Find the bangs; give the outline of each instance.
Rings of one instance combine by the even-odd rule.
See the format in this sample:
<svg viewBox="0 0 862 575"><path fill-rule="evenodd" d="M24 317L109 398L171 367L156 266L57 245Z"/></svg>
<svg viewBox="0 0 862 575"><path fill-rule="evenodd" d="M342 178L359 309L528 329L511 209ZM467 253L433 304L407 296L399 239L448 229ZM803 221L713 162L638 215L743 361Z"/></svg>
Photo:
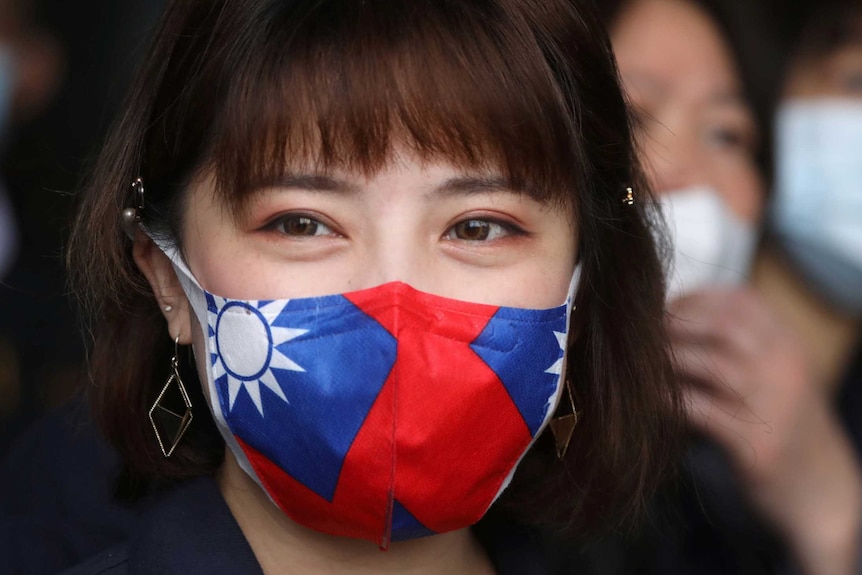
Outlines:
<svg viewBox="0 0 862 575"><path fill-rule="evenodd" d="M264 31L232 22L231 28L250 35L232 42L233 58L224 58L217 82L228 86L208 139L208 154L202 165L214 171L217 191L228 203L241 203L250 191L278 181L287 170L309 167L326 172L337 168L373 176L401 149L423 160L446 160L464 170L498 170L512 188L542 201L572 202L576 174L566 173L573 168L574 122L542 46L528 9L507 9L507 1L463 2L423 2L420 9L409 2L332 0L316 2L271 2Z"/></svg>

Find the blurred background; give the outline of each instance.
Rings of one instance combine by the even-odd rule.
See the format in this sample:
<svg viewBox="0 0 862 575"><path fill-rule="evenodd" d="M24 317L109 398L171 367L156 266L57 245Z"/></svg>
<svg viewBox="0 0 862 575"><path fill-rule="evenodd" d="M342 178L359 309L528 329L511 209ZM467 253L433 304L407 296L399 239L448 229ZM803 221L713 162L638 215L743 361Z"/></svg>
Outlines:
<svg viewBox="0 0 862 575"><path fill-rule="evenodd" d="M0 0L0 199L0 263L0 452L27 423L67 399L81 381L84 341L65 282L63 247L75 190L118 107L151 30L163 6L162 0Z"/></svg>

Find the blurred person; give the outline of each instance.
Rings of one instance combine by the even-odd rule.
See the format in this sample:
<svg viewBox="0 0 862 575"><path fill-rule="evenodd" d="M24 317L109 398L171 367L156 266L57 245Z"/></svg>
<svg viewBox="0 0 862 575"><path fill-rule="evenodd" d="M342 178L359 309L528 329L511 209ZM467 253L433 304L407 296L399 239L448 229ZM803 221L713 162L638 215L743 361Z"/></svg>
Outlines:
<svg viewBox="0 0 862 575"><path fill-rule="evenodd" d="M834 0L807 7L787 33L786 43L792 46L783 88L783 100L777 112L777 172L775 206L773 212L769 250L759 263L757 280L788 310L788 319L798 325L815 355L820 376L830 388L837 388L852 353L859 343L862 308L862 192L860 188L862 125L860 110L862 99L862 6L847 0Z"/></svg>
<svg viewBox="0 0 862 575"><path fill-rule="evenodd" d="M6 152L11 131L44 109L53 94L59 79L62 59L60 50L54 38L37 26L32 17L33 4L28 0L0 0L0 156ZM19 404L21 380L17 347L11 334L0 331L0 422L6 421ZM18 256L20 240L18 218L6 186L5 174L0 173L0 287L4 284Z"/></svg>
<svg viewBox="0 0 862 575"><path fill-rule="evenodd" d="M802 570L811 574L846 574L857 568L860 519L862 515L862 475L846 434L815 374L814 361L800 336L790 329L770 300L749 285L752 260L766 200L766 186L757 162L762 136L758 124L744 56L728 39L725 2L678 0L633 0L608 4L613 42L625 88L639 114L642 138L640 148L676 240L670 273L670 326L680 378L688 385L689 418L695 427L724 449L744 495L759 516L775 529ZM718 521L701 541L690 536L685 550L656 551L680 565L700 561L695 572L770 572L783 562L780 550L773 550L769 535L752 526L743 507L738 519L723 525ZM737 506L736 494L719 484L732 478L713 463L693 458L692 473L697 479L693 489L715 494L715 517ZM723 544L730 554L718 551Z"/></svg>
<svg viewBox="0 0 862 575"><path fill-rule="evenodd" d="M776 118L776 192L768 246L756 269L756 280L803 335L816 360L817 374L825 395L834 399L858 453L862 453L862 282L862 144L862 7L855 1L833 0L809 5L785 26L785 43L790 46L782 97Z"/></svg>
<svg viewBox="0 0 862 575"><path fill-rule="evenodd" d="M121 98L161 4L161 0L77 0L22 0L15 4L24 8L30 38L43 38L58 54L59 77L41 109L15 115L14 125L4 142L0 170L16 218L18 246L15 264L0 282L0 333L17 368L16 385L5 410L0 407L0 455L7 451L13 439L46 412L59 406L74 393L83 374L84 349L79 320L68 292L62 253L68 230L74 189L80 184L81 175L104 137L108 123Z"/></svg>
<svg viewBox="0 0 862 575"><path fill-rule="evenodd" d="M110 108L109 87L126 88L120 73L131 67L135 48L154 21L161 2L153 0L89 0L71 3L61 0L0 0L0 188L0 239L0 266L6 265L0 275L0 527L0 574L52 574L124 539L134 516L132 509L112 504L109 499L118 465L115 456L96 433L79 401L62 407L20 436L21 429L45 411L47 405L58 403L55 383L76 380L74 368L81 360L78 328L67 300L60 237L67 234L68 221L63 206L77 182L79 165L98 139L101 118ZM14 448L6 450L14 436ZM5 243L10 236L15 246Z"/></svg>
<svg viewBox="0 0 862 575"><path fill-rule="evenodd" d="M45 107L55 88L60 74L60 51L56 42L51 36L34 26L30 16L32 5L30 0L0 0L0 154L5 150L9 130L17 123L26 120ZM14 261L18 243L16 217L4 185L0 179L0 282L6 274Z"/></svg>

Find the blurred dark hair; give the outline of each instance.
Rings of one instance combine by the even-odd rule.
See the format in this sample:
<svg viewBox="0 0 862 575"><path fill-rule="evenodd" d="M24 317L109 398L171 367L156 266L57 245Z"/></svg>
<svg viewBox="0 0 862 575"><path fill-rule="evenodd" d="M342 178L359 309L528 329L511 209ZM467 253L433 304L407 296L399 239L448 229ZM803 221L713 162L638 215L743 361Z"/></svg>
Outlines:
<svg viewBox="0 0 862 575"><path fill-rule="evenodd" d="M743 92L743 96L751 107L761 135L761 142L756 158L761 172L768 178L772 173L772 117L781 78L779 42L772 31L773 27L768 12L762 2L733 0L683 0L700 8L708 15L717 27L733 56L740 75ZM636 0L598 0L603 19L610 30L625 7Z"/></svg>
<svg viewBox="0 0 862 575"><path fill-rule="evenodd" d="M535 197L572 207L577 215L582 276L570 333L568 374L576 392L580 421L565 462L557 462L548 432L537 442L497 507L511 510L527 521L561 523L574 529L593 529L640 508L676 451L682 425L680 398L668 356L665 331L663 275L654 240L658 234L648 214L651 196L635 155L629 121L607 35L587 0L429 0L419 3L384 0L178 0L169 4L145 63L82 194L69 246L69 265L76 291L92 317L91 394L94 416L120 452L132 476L145 482L213 473L222 461L224 448L205 409L197 409L191 432L169 460L161 456L146 414L167 374L172 344L151 290L134 264L120 218L123 209L135 204L128 183L140 174L147 183L146 224L168 231L182 245L181 222L185 186L197 172L212 168L223 205L239 209L257 182L280 175L287 157L313 160L323 167L342 167L370 174L387 164L396 145L403 145L422 158L445 158L463 167L499 166L516 187ZM635 186L637 203L630 207L621 202L627 186Z"/></svg>

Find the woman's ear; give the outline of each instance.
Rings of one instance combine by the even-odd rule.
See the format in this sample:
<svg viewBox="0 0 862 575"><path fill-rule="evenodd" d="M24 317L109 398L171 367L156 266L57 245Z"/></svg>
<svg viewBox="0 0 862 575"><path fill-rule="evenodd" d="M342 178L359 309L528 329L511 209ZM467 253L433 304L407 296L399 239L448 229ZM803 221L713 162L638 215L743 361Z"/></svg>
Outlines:
<svg viewBox="0 0 862 575"><path fill-rule="evenodd" d="M133 247L133 258L138 267L147 279L155 296L161 311L167 322L170 336L172 340L178 337L180 345L187 345L192 343L192 337L190 313L190 304L184 292L171 262L167 255L144 233L138 229Z"/></svg>

